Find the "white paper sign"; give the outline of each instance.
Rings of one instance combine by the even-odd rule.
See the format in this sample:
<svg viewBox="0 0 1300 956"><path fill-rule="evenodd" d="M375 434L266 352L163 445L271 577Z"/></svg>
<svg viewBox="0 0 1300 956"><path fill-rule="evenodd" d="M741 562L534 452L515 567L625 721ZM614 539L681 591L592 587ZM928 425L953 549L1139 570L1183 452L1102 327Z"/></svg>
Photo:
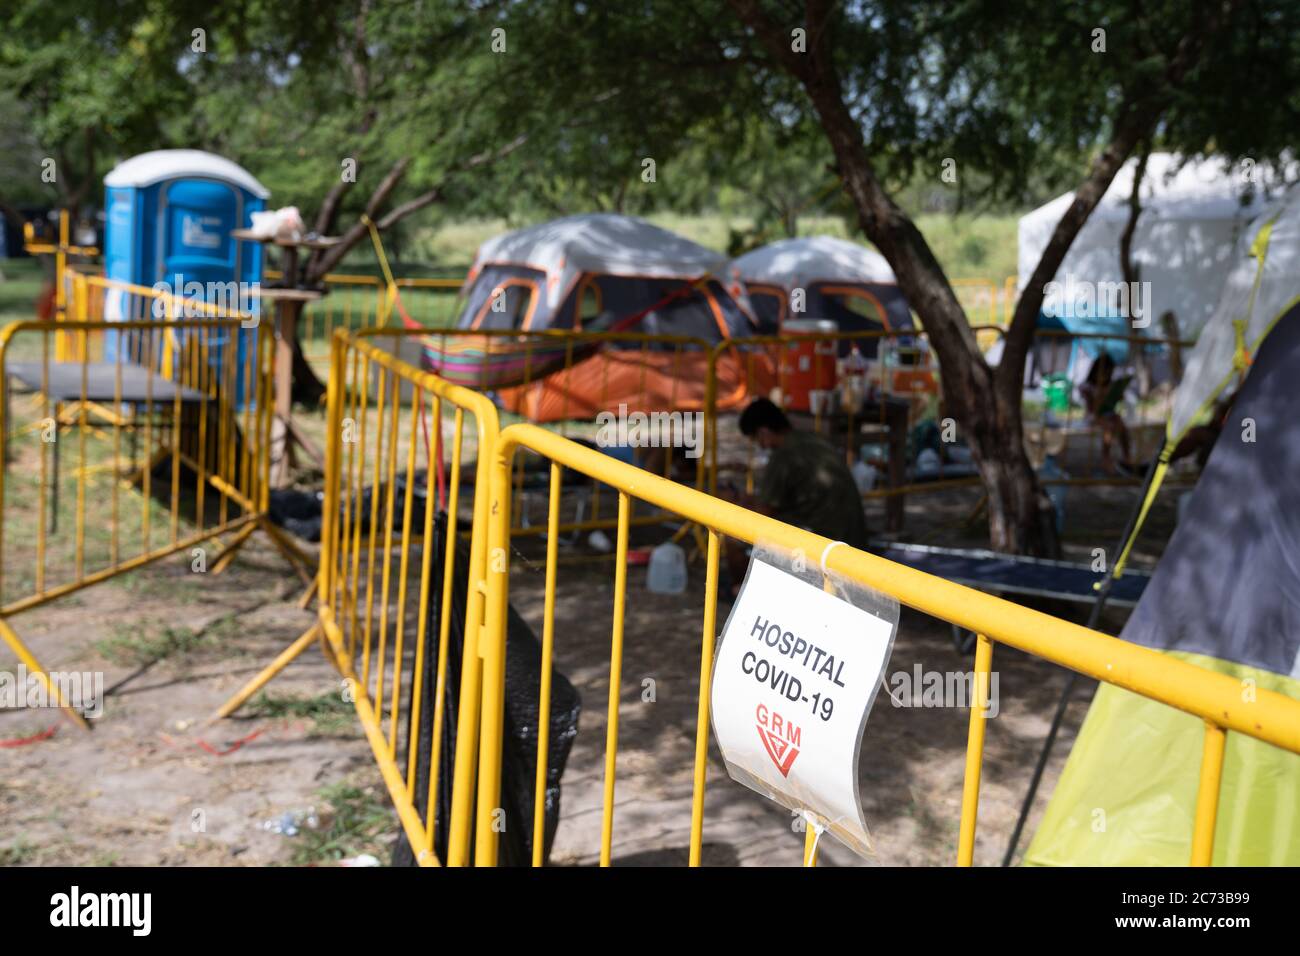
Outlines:
<svg viewBox="0 0 1300 956"><path fill-rule="evenodd" d="M839 839L864 856L870 852L870 842L861 809L858 782L860 744L870 706L880 685L892 645L893 623L852 605L764 561L754 559L724 630L714 665L711 705L714 730L731 778L791 809L812 811Z"/></svg>

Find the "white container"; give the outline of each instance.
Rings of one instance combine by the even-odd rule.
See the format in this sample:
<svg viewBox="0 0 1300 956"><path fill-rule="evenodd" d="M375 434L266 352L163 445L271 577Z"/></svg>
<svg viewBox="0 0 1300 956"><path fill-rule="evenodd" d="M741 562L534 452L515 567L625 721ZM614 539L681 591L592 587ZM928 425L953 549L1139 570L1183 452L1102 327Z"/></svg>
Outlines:
<svg viewBox="0 0 1300 956"><path fill-rule="evenodd" d="M647 566L647 589L653 593L672 594L681 594L686 590L687 578L685 552L681 547L671 542L667 542L653 549Z"/></svg>
<svg viewBox="0 0 1300 956"><path fill-rule="evenodd" d="M858 461L852 467L851 471L856 485L860 494L865 494L874 488L877 476L876 469L871 465L862 461Z"/></svg>

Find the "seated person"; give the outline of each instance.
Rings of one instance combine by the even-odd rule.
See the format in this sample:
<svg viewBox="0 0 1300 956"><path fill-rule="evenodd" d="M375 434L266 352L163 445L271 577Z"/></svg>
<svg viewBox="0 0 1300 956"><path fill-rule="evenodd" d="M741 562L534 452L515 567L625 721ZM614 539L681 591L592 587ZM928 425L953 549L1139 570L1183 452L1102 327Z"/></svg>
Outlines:
<svg viewBox="0 0 1300 956"><path fill-rule="evenodd" d="M1102 351L1094 361L1083 384L1079 386L1089 415L1097 424L1102 434L1102 467L1106 473L1114 475L1128 475L1133 469L1130 460L1131 449L1127 428L1116 409L1132 377L1115 378L1116 366L1114 358L1106 351ZM1118 465L1114 459L1113 446L1117 440L1123 457Z"/></svg>
<svg viewBox="0 0 1300 956"><path fill-rule="evenodd" d="M867 531L861 496L844 456L819 435L794 428L782 410L767 398L759 398L750 403L740 415L740 431L770 453L768 461L759 477L756 496L734 496L744 506L782 521L861 549L867 546ZM727 553L729 570L736 590L746 568L744 549L730 541Z"/></svg>

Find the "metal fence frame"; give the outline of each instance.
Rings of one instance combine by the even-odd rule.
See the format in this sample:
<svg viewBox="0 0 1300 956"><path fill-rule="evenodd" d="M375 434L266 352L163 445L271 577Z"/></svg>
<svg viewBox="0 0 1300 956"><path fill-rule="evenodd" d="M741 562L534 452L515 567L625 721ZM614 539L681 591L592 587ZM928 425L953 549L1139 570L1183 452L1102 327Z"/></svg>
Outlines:
<svg viewBox="0 0 1300 956"><path fill-rule="evenodd" d="M478 649L486 591L487 474L500 427L495 405L482 394L446 382L391 355L372 341L395 332L377 328L353 332L341 329L334 334L328 395L325 494L317 590L319 595L317 621L221 707L214 719L228 717L318 639L327 657L351 689L351 699L417 863L421 865L464 864L469 854L473 778L477 767L481 661ZM417 748L410 741L409 727L420 727L425 655L437 640L438 672L433 727L441 727L452 587L466 588L465 634L458 697L457 728L447 860L438 860L434 848L437 772L443 737L436 733L430 743L429 797L422 815L416 785ZM412 481L418 451L415 422L427 408L438 431L440 456L443 405L454 410L446 551L437 556L430 545L435 507L426 501L423 529L413 529ZM477 445L467 581L454 581L455 551L458 538L459 478L466 413L473 416ZM407 665L404 655L405 617L412 597L408 590L408 555L419 546L420 582L414 603L418 605L410 711L404 714L400 697ZM393 491L399 472L397 449L402 387L412 388L404 502L397 504ZM367 462L365 431L372 383L377 415L374 462ZM361 484L373 463L369 535L361 530ZM377 524L380 488L386 489L384 539L380 550ZM432 561L443 561L441 597L431 592ZM359 441L345 441L346 419L362 422ZM441 611L437 635L428 624L428 608L437 601ZM384 568L378 596L373 587L377 552ZM401 564L395 589L392 585L390 564L394 553ZM405 755L398 745L399 728L409 728ZM386 684L384 674L389 649L394 663ZM396 543L392 532L400 511L401 534ZM396 590L396 611L390 613L391 591ZM391 427L385 432L385 415L391 415Z"/></svg>
<svg viewBox="0 0 1300 956"><path fill-rule="evenodd" d="M482 721L475 848L478 865L494 865L497 853L492 810L499 804L504 700L504 658L509 582L510 471L517 451L526 448L551 460L551 519L554 523L562 468L573 469L619 489L619 499L601 853L602 866L611 862L619 699L627 575L628 516L633 499L645 501L706 528L708 538L690 847L690 865L700 864L710 691L721 539L724 535L752 544L762 539L792 552L822 556L823 569L891 595L902 604L976 633L975 698L970 714L957 863L968 867L973 861L989 680L994 643L1001 643L1103 682L1118 686L1203 719L1205 736L1190 863L1210 865L1227 731L1239 732L1300 754L1300 702L1264 689L1245 702L1238 680L837 543L624 464L533 425L518 424L501 431L492 466L488 537L489 559L488 598L485 623ZM548 537L543 627L543 672L537 778L541 788L546 770L548 703L546 678L553 660L556 535ZM805 863L812 863L812 829L805 850Z"/></svg>
<svg viewBox="0 0 1300 956"><path fill-rule="evenodd" d="M244 369L236 369L234 344L247 316L228 318L209 304L160 293L155 290L68 270L74 286L73 315L87 315L108 291L129 295L145 309L160 305L164 318L126 321L70 320L15 322L0 330L0 372L8 398L11 347L15 339L28 333L41 336L41 383L37 391L46 420L57 433L76 429L79 457L74 530L75 553L70 579L47 587L46 501L50 483L46 441L41 448L35 578L32 592L0 604L0 635L74 722L89 730L84 717L63 700L38 661L9 623L13 616L208 541L230 535L211 565L212 573L221 573L256 530L262 530L306 582L310 580L308 556L269 520L269 431L271 396L271 335L258 334L256 348L247 350ZM111 544L108 562L94 571L87 568L84 545L90 514L87 496L87 442L93 438L112 443L111 471L115 480L129 474L122 471L121 436L138 432L145 436L145 461L132 463L130 473L141 478L143 551L124 558L118 546L121 527L115 483L112 508L105 515L97 510L95 521L110 528ZM170 458L168 535L162 546L151 547L149 516L152 472L162 458ZM88 391L89 368L108 335L117 341L113 400L92 400ZM198 395L197 460L179 447L183 389ZM49 398L51 368L61 365L80 369L80 393L72 401ZM181 465L196 473L195 501L196 531L180 534ZM132 403L122 399L123 366L138 366L148 371L146 400ZM7 528L6 466L0 473L0 577L3 581L4 541ZM0 431L6 444L11 440L13 414L7 401L0 405ZM205 493L221 500L217 523L204 525ZM152 400L154 378L172 386L170 399ZM211 342L218 334L226 336L227 353L213 355ZM153 448L155 411L171 424L159 427L158 448ZM127 359L122 341L146 343ZM144 405L143 425L123 408ZM243 436L241 454L232 452L235 429ZM209 411L216 416L217 435L208 434ZM237 375L245 375L243 393L235 396ZM209 363L220 360L222 382ZM206 318L172 318L194 312ZM216 448L213 463L208 462L208 448ZM50 512L57 515L57 498Z"/></svg>

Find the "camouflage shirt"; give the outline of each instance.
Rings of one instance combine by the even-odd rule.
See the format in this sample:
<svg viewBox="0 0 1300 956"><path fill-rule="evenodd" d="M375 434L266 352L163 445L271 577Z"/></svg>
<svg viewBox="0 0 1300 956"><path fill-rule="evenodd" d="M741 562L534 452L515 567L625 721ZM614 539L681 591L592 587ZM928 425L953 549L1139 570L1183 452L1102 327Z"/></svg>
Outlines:
<svg viewBox="0 0 1300 956"><path fill-rule="evenodd" d="M776 518L854 547L866 548L867 532L861 496L843 455L819 435L790 428L779 447L773 449L759 481L757 496Z"/></svg>

